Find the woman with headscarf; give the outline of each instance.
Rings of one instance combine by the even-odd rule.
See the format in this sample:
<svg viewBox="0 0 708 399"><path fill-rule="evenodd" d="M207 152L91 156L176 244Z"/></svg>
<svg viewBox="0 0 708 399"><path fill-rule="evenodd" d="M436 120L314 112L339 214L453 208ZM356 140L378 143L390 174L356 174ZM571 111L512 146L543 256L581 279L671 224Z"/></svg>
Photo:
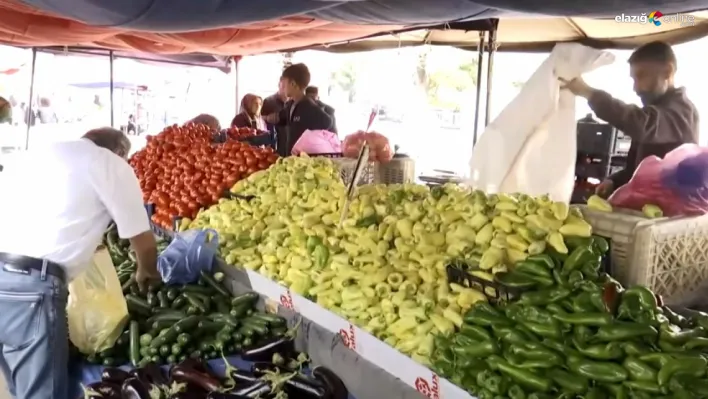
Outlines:
<svg viewBox="0 0 708 399"><path fill-rule="evenodd" d="M240 113L236 115L232 121L231 126L239 128L244 127L252 128L261 131L265 131L266 129L265 122L260 114L263 103L262 98L253 94L246 94L241 101Z"/></svg>

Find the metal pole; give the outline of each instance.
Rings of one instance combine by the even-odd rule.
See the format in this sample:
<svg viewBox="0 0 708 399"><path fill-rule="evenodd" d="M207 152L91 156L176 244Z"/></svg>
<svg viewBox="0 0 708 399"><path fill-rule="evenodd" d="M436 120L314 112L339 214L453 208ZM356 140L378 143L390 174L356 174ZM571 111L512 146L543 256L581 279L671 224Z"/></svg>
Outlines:
<svg viewBox="0 0 708 399"><path fill-rule="evenodd" d="M476 92L475 114L474 117L473 144L473 146L475 145L478 137L478 127L480 106L481 94L481 89L482 71L483 67L486 31L480 31L479 34L478 57L477 75Z"/></svg>
<svg viewBox="0 0 708 399"><path fill-rule="evenodd" d="M32 117L33 113L33 104L34 90L35 76L37 53L37 49L32 47L31 77L29 95L29 100L26 113L27 117L25 118L26 126L26 131L25 150L28 150L29 144L29 136L32 122L35 118Z"/></svg>
<svg viewBox="0 0 708 399"><path fill-rule="evenodd" d="M485 105L486 109L485 122L485 126L489 125L491 110L491 96L493 71L493 67L494 55L496 51L496 37L497 29L496 25L493 25L490 31L490 36L488 42L488 54L487 73L486 96L486 100Z"/></svg>
<svg viewBox="0 0 708 399"><path fill-rule="evenodd" d="M235 89L234 93L235 97L235 111L234 115L238 115L240 112L240 106L239 83L239 65L241 58L240 56L233 59L234 63L233 68L235 77L234 78Z"/></svg>
<svg viewBox="0 0 708 399"><path fill-rule="evenodd" d="M111 114L110 117L111 127L114 127L114 53L111 49L109 52L109 60L110 78L109 83L110 81L110 110Z"/></svg>

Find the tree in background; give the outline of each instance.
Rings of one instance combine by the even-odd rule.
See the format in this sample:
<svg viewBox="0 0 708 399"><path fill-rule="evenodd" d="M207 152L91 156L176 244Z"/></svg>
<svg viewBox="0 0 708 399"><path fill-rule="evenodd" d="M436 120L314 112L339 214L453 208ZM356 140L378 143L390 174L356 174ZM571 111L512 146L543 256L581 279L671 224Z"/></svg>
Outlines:
<svg viewBox="0 0 708 399"><path fill-rule="evenodd" d="M355 64L351 61L346 61L341 67L333 72L330 77L330 83L328 89L328 95L331 95L332 91L336 88L346 93L347 93L349 103L353 103L356 96L357 69Z"/></svg>
<svg viewBox="0 0 708 399"><path fill-rule="evenodd" d="M415 83L424 90L428 101L433 107L451 110L460 110L459 96L471 94L477 83L477 60L473 54L463 58L460 62L446 63L441 67L430 67L430 57L435 56L431 47L424 47L419 54L415 77Z"/></svg>

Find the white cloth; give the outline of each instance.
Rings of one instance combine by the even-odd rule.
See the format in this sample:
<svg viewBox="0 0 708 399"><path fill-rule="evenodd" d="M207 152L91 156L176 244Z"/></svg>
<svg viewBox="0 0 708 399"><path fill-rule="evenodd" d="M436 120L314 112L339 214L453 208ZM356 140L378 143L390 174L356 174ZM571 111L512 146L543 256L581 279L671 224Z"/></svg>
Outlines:
<svg viewBox="0 0 708 399"><path fill-rule="evenodd" d="M142 195L136 175L128 163L110 151L100 147L85 139L55 143L43 148L34 149L19 155L19 159L4 171L0 189L0 252L46 259L62 265L70 279L81 273L90 262L103 234L111 220L115 221L121 238L130 238L149 230L149 222L142 201Z"/></svg>
<svg viewBox="0 0 708 399"><path fill-rule="evenodd" d="M564 43L556 45L550 55L525 84L519 94L510 102L493 122L488 125L474 149L470 164L469 184L486 192L523 193L531 195L549 194L554 200L569 202L573 190L576 155L575 95L566 91L561 91L558 76L569 80L614 61L613 54L580 45Z"/></svg>

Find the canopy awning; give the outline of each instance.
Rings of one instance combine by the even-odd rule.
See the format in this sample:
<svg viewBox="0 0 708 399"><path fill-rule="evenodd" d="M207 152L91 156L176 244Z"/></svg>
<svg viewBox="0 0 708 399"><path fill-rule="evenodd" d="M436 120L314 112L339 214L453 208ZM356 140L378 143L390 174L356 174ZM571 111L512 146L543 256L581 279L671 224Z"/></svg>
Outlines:
<svg viewBox="0 0 708 399"><path fill-rule="evenodd" d="M499 51L549 51L557 42L579 42L593 47L617 49L632 49L642 44L656 40L677 44L699 39L708 35L708 12L695 12L697 13L665 15L660 19L664 21L658 26L648 21L633 21L629 15L625 15L623 23L613 19L567 18L536 16L514 16L498 21L496 40ZM456 23L422 29L408 30L356 40L328 45L325 49L334 52L351 52L419 45L444 45L467 49L476 49L479 42L479 30L489 29L496 22L488 20ZM622 14L617 15L622 20Z"/></svg>

